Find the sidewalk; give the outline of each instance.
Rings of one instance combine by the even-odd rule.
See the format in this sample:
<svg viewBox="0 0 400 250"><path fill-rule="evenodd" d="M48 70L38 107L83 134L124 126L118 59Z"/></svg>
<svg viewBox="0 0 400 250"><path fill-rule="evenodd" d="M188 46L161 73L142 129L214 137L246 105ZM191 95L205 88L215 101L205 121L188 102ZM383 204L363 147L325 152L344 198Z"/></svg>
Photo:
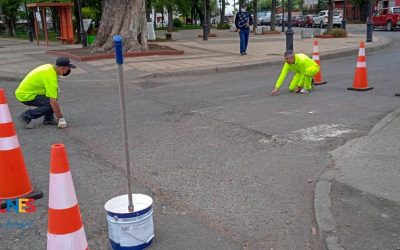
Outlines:
<svg viewBox="0 0 400 250"><path fill-rule="evenodd" d="M399 167L400 157L400 108L376 125L369 135L351 141L332 152L334 166L328 168L317 183L315 189L314 205L316 222L320 236L324 239L328 249L400 249L400 171ZM184 55L174 56L159 56L126 58L124 64L125 77L128 82L140 77L153 77L187 75L197 75L233 71L282 63L282 55L285 48L285 34L251 36L247 56L241 56L238 51L239 41L237 33L229 33L229 31L216 31L217 37L204 41L196 36L202 32L198 30L185 35L183 40L162 43L168 46L185 51ZM19 81L31 69L43 63L54 63L55 57L44 53L49 49L73 48L81 45L67 45L53 44L49 47L25 41L8 39L0 39L0 81L7 80ZM85 62L75 62L78 67L70 77L68 81L115 81L117 72L114 59ZM359 42L366 37L352 35L344 39L318 39L321 60L348 55L357 57ZM294 37L294 51L311 55L314 39L303 39L296 33ZM375 35L373 43L366 43L366 53L389 45L390 39ZM383 158L388 164L384 166L380 164Z"/></svg>
<svg viewBox="0 0 400 250"><path fill-rule="evenodd" d="M205 41L198 37L202 30L192 30L190 31L183 31L182 40L161 43L176 49L184 50L184 54L175 56L156 56L129 58L125 58L124 63L125 77L127 81L141 77L152 77L206 74L241 70L258 66L263 66L283 63L282 56L286 46L286 37L284 33L273 35L251 35L247 56L239 56L239 38L237 33L226 30L212 30L218 36ZM43 63L54 63L55 56L44 54L46 50L81 47L79 45L62 45L58 43L53 43L48 47L44 45L37 46L36 43L30 43L26 41L6 39L0 39L0 78L20 79L31 69ZM328 58L354 54L356 58L359 45L359 41L365 40L365 35L349 35L349 38L333 39L318 39L320 56L321 60ZM115 59L102 60L86 62L76 62L78 67L69 79L81 79L83 75L88 74L92 75L87 79L105 79L116 74L116 67ZM294 51L312 55L314 39L301 39L297 29L294 36ZM374 36L374 43L366 43L366 49L367 53L371 51L388 45L390 39L380 36ZM164 33L159 33L160 37Z"/></svg>
<svg viewBox="0 0 400 250"><path fill-rule="evenodd" d="M331 152L335 165L331 169L327 169L316 185L314 202L316 219L320 235L327 240L325 242L328 249L400 249L400 170L399 166L400 158L400 108L387 116L371 130L367 136L353 140Z"/></svg>

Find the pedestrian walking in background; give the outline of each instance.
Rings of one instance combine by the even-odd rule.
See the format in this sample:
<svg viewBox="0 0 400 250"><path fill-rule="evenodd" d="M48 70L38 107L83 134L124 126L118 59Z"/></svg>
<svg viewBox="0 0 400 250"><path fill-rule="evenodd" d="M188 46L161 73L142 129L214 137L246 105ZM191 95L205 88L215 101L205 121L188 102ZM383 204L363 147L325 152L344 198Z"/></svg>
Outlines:
<svg viewBox="0 0 400 250"><path fill-rule="evenodd" d="M34 109L30 109L25 111L18 116L18 120L23 124L24 128L30 129L34 128L31 122L33 119L37 119L43 116L43 124L48 125L58 125L59 128L65 128L67 125L65 119L62 114L58 100L59 95L58 76L66 76L70 74L72 68L76 68L76 66L70 63L69 57L57 57L55 65L47 64L42 65L34 69L28 73L19 85L15 92L16 99L26 105L37 107Z"/></svg>
<svg viewBox="0 0 400 250"><path fill-rule="evenodd" d="M235 20L235 24L236 28L239 33L240 41L240 53L243 57L243 55L247 55L247 48L249 39L250 25L254 24L253 23L253 20L250 14L247 12L245 3L241 7L240 11L236 14Z"/></svg>
<svg viewBox="0 0 400 250"><path fill-rule="evenodd" d="M270 94L273 96L277 95L279 89L283 83L289 71L291 71L295 73L293 78L289 86L289 90L298 93L309 93L311 90L313 77L319 72L320 68L318 64L312 59L306 55L301 53L296 54L291 50L287 50L284 54L285 63L279 76L276 82L275 87Z"/></svg>

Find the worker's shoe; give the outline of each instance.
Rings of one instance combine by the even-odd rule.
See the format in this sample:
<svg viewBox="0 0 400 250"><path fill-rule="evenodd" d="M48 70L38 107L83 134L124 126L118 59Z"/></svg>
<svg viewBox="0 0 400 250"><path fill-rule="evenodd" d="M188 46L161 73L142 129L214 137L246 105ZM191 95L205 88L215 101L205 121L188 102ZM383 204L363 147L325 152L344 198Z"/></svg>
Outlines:
<svg viewBox="0 0 400 250"><path fill-rule="evenodd" d="M300 93L307 94L311 91L306 89L302 89L301 88Z"/></svg>
<svg viewBox="0 0 400 250"><path fill-rule="evenodd" d="M400 96L400 93L395 93L395 96Z"/></svg>
<svg viewBox="0 0 400 250"><path fill-rule="evenodd" d="M34 127L32 123L26 118L24 116L22 112L19 116L18 114L17 120L18 119L25 129L33 129Z"/></svg>

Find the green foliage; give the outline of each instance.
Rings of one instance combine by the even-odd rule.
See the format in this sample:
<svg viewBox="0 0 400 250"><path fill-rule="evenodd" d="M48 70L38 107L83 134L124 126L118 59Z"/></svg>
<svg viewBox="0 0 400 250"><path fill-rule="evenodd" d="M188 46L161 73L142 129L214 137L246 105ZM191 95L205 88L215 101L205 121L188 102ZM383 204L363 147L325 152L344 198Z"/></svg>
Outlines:
<svg viewBox="0 0 400 250"><path fill-rule="evenodd" d="M179 18L175 18L174 20L173 18L173 26L176 28L180 28L182 26L182 22Z"/></svg>
<svg viewBox="0 0 400 250"><path fill-rule="evenodd" d="M202 29L203 27L199 25L183 25L180 28L180 30L197 29ZM167 30L167 27L157 27L156 30ZM177 31L176 29L175 31Z"/></svg>
<svg viewBox="0 0 400 250"><path fill-rule="evenodd" d="M81 11L82 11L83 18L88 18L94 20L92 19L96 19L97 14L98 14L96 10L94 8L90 7L82 7Z"/></svg>
<svg viewBox="0 0 400 250"><path fill-rule="evenodd" d="M230 24L228 23L220 23L217 25L217 29L230 29Z"/></svg>
<svg viewBox="0 0 400 250"><path fill-rule="evenodd" d="M19 8L22 3L22 0L0 0L0 5L2 10L2 14L3 14L5 18L11 19L15 18L18 14Z"/></svg>
<svg viewBox="0 0 400 250"><path fill-rule="evenodd" d="M332 35L336 38L343 38L347 37L347 31L345 29L339 28L336 28L332 29L329 33L328 31L324 32L324 35Z"/></svg>

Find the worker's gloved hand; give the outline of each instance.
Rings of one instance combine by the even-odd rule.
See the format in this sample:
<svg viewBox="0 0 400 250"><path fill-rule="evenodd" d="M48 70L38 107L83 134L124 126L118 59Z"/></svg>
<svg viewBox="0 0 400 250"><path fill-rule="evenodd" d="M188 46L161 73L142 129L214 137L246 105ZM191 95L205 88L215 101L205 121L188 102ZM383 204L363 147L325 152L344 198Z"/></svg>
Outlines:
<svg viewBox="0 0 400 250"><path fill-rule="evenodd" d="M271 93L271 96L275 96L278 95L278 89L276 88L274 88Z"/></svg>
<svg viewBox="0 0 400 250"><path fill-rule="evenodd" d="M58 128L63 129L61 128L66 128L67 126L67 124L64 118L60 118L58 121Z"/></svg>

